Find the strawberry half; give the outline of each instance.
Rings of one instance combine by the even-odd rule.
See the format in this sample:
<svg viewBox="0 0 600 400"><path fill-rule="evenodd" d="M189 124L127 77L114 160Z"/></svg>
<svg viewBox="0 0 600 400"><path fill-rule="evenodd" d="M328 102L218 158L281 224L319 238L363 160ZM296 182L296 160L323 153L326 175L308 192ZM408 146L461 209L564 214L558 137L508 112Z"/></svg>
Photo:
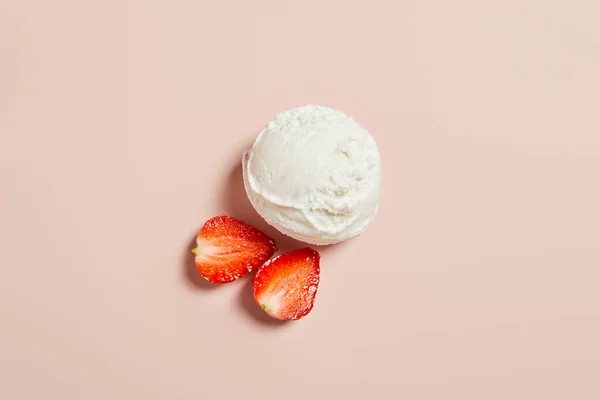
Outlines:
<svg viewBox="0 0 600 400"><path fill-rule="evenodd" d="M194 250L196 267L199 273L208 281L219 284L231 282L245 275L272 257L276 250L275 241L262 232L244 222L228 216L218 216L207 221L201 229L197 238L197 246Z"/></svg>
<svg viewBox="0 0 600 400"><path fill-rule="evenodd" d="M302 318L312 310L319 282L320 272L320 257L317 252L309 248L305 248L280 255L272 259L259 268L253 280L253 290L255 299L265 312L276 319L285 320L296 320Z"/></svg>

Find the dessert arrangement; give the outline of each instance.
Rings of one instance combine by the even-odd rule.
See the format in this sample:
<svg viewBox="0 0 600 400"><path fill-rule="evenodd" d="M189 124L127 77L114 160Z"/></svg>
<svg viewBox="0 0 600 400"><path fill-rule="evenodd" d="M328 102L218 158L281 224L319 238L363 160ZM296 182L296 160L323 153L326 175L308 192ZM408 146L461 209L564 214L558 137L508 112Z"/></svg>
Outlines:
<svg viewBox="0 0 600 400"><path fill-rule="evenodd" d="M342 112L322 106L307 105L279 113L260 133L251 149L245 152L242 161L244 184L247 196L254 208L265 221L282 233L302 242L315 245L326 245L338 243L361 234L374 219L378 211L381 170L378 149L371 135L352 119ZM240 220L227 216L217 216L206 222L197 236L197 246L194 250L196 267L201 276L215 284L229 283L254 271L253 290L255 301L271 317L282 320L296 320L305 316L312 310L320 279L320 256L316 250L306 247L273 257L277 250L275 241L259 230Z"/></svg>

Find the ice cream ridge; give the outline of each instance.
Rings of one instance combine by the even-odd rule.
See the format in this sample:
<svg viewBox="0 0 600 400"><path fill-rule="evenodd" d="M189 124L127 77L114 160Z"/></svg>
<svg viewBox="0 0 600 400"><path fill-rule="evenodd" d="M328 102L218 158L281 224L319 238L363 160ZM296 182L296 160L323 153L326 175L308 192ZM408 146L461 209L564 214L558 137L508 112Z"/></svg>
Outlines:
<svg viewBox="0 0 600 400"><path fill-rule="evenodd" d="M271 225L283 233L298 240L315 245L324 245L338 243L361 234L374 219L378 210L381 173L379 153L373 137L354 120L342 112L318 105L307 105L278 113L259 134L251 149L245 152L242 162L245 190L250 201L258 213Z"/></svg>

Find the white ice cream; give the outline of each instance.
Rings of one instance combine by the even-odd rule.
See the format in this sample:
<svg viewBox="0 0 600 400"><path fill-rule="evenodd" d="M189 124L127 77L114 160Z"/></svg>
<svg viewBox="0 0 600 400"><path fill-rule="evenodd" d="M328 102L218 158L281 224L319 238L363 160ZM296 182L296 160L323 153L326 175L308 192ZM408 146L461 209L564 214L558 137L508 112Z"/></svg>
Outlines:
<svg viewBox="0 0 600 400"><path fill-rule="evenodd" d="M258 213L271 225L283 233L299 240L316 245L334 244L361 234L373 220L378 210L381 169L378 149L370 134L344 113L321 106L308 105L280 113L262 130L251 149L244 154L243 161L244 182L247 196Z"/></svg>

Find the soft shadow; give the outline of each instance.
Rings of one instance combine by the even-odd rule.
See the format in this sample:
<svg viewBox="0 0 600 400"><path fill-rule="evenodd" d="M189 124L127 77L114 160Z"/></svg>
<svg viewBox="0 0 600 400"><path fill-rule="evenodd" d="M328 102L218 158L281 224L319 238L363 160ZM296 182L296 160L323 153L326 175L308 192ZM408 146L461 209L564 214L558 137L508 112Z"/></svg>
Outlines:
<svg viewBox="0 0 600 400"><path fill-rule="evenodd" d="M232 166L223 186L220 199L223 207L223 214L239 219L253 226L262 231L276 241L277 248L279 252L287 252L299 248L307 246L296 240L281 233L267 223L255 210L248 199L245 192L241 165L243 152L252 146L249 143L248 146L238 152L239 157L232 161Z"/></svg>
<svg viewBox="0 0 600 400"><path fill-rule="evenodd" d="M257 322L265 326L272 327L281 327L286 325L286 321L277 320L271 317L263 311L255 301L252 286L252 278L250 277L244 284L239 293L238 300L239 306Z"/></svg>
<svg viewBox="0 0 600 400"><path fill-rule="evenodd" d="M196 247L196 236L190 242L186 249L183 257L182 266L182 273L187 284L192 287L196 289L207 290L213 290L219 287L221 285L210 283L200 275L195 266L195 257L193 252L192 254L192 249Z"/></svg>
<svg viewBox="0 0 600 400"><path fill-rule="evenodd" d="M351 242L356 238L352 238L340 243L328 245L308 245L312 248L318 252L322 255L325 254L334 253L340 251L347 246L349 242Z"/></svg>
<svg viewBox="0 0 600 400"><path fill-rule="evenodd" d="M268 224L255 210L247 197L244 186L242 170L242 159L244 151L248 150L252 146L252 142L247 142L245 147L241 148L237 153L238 157L232 161L232 165L221 192L220 200L223 208L223 214L239 219L257 228L275 240L279 254L306 247L310 247L322 254L335 253L346 247L349 242L353 242L355 238L334 245L320 246L311 245L294 239L288 236L283 234Z"/></svg>

